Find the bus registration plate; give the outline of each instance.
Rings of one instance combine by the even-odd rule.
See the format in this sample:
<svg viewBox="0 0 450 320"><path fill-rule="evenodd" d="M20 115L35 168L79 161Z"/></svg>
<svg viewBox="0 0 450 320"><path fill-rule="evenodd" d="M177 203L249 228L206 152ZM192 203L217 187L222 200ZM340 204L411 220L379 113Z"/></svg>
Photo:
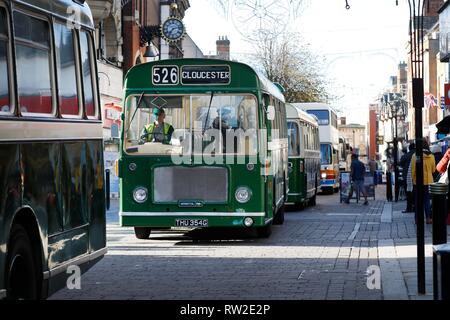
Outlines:
<svg viewBox="0 0 450 320"><path fill-rule="evenodd" d="M208 227L208 220L206 219L178 219L175 221L176 227Z"/></svg>

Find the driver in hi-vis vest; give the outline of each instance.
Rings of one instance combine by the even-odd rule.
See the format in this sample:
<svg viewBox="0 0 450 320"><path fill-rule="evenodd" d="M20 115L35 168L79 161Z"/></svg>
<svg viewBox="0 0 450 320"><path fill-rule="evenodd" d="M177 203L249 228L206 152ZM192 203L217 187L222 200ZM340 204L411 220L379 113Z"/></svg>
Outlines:
<svg viewBox="0 0 450 320"><path fill-rule="evenodd" d="M154 108L153 113L158 119L153 123L146 125L143 130L141 136L140 142L143 144L147 142L157 142L165 144L170 144L172 135L174 131L173 126L169 124L164 122L165 116L165 112L163 108Z"/></svg>

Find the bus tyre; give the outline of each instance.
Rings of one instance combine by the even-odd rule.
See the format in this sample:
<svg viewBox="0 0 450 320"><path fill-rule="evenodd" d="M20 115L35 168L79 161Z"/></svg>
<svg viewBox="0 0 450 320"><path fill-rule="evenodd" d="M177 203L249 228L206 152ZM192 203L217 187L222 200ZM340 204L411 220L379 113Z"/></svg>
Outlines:
<svg viewBox="0 0 450 320"><path fill-rule="evenodd" d="M144 240L149 239L151 232L151 228L143 227L135 227L134 229L136 238L139 239Z"/></svg>
<svg viewBox="0 0 450 320"><path fill-rule="evenodd" d="M283 205L278 211L274 218L273 224L276 225L280 225L284 224L285 214L285 205Z"/></svg>
<svg viewBox="0 0 450 320"><path fill-rule="evenodd" d="M40 269L34 257L30 239L25 229L20 225L17 224L12 227L8 248L6 276L7 292L7 299L17 300L21 299L28 300L36 300L40 298L39 293L39 279L38 270Z"/></svg>
<svg viewBox="0 0 450 320"><path fill-rule="evenodd" d="M272 225L271 223L263 227L260 227L256 228L257 237L260 238L269 238L272 232Z"/></svg>

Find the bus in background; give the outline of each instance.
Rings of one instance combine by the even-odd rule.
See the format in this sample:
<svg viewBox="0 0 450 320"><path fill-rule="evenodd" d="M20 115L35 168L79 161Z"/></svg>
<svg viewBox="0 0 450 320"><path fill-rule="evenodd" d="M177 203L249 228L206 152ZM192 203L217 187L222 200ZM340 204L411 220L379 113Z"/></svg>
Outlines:
<svg viewBox="0 0 450 320"><path fill-rule="evenodd" d="M329 105L322 103L295 103L294 105L300 108L310 114L314 115L318 119L319 127L321 162L320 189L321 192L331 194L339 190L339 174L340 170L339 159L339 143L338 120L336 111Z"/></svg>
<svg viewBox="0 0 450 320"><path fill-rule="evenodd" d="M43 299L65 286L73 272L67 273L69 267L78 266L83 273L106 254L105 194L102 127L94 45L94 27L91 12L86 3L63 0L44 1L38 0L0 1L0 299ZM68 20L71 10L80 13L69 18L76 20ZM71 28L76 23L80 28Z"/></svg>
<svg viewBox="0 0 450 320"><path fill-rule="evenodd" d="M120 220L122 226L134 228L137 239L148 239L153 229L179 227L196 228L225 227L255 229L259 237L268 237L271 232L271 224L283 224L285 203L288 191L288 146L285 102L283 94L277 86L245 64L227 61L206 59L174 59L147 63L134 66L127 74L125 84L125 102L121 153L118 165L120 184ZM157 137L154 133L156 120L165 125Z"/></svg>
<svg viewBox="0 0 450 320"><path fill-rule="evenodd" d="M288 129L289 155L289 189L288 204L292 204L297 208L301 209L308 204L313 206L316 205L316 196L318 191L321 165L320 155L319 127L317 118L303 111L299 108L291 104L286 104L286 109Z"/></svg>

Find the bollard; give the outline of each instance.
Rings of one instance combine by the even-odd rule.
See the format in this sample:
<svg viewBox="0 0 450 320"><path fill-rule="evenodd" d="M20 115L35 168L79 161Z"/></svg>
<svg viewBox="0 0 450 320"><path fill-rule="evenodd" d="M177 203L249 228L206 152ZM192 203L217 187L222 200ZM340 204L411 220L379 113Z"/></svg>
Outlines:
<svg viewBox="0 0 450 320"><path fill-rule="evenodd" d="M392 202L393 201L392 186L392 174L391 172L387 172L386 177L386 198L388 202Z"/></svg>
<svg viewBox="0 0 450 320"><path fill-rule="evenodd" d="M436 289L434 293L434 300L441 300L450 301L450 244L443 244L441 245L433 246L433 256L436 257L436 277L437 283Z"/></svg>
<svg viewBox="0 0 450 320"><path fill-rule="evenodd" d="M447 201L448 185L441 183L435 183L430 186L430 192L432 199L432 218L433 222L432 229L432 240L434 246L448 243L447 242L447 227L446 223L447 217ZM438 263L436 254L434 251L433 256L433 283L434 299L438 301L439 294L438 267Z"/></svg>

